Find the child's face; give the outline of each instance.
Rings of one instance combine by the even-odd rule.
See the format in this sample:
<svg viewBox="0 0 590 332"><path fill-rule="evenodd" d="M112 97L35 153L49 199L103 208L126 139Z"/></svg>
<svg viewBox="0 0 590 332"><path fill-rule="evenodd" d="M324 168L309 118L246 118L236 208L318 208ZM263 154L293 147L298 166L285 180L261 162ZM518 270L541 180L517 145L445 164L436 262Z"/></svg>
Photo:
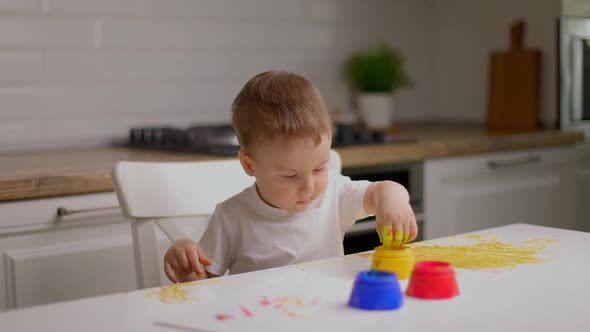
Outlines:
<svg viewBox="0 0 590 332"><path fill-rule="evenodd" d="M312 138L295 138L287 140L280 139L272 141L265 141L257 144L250 157L252 175L256 176L256 182L259 194L265 202L275 207L294 213L300 212L304 210L326 190L331 141L330 137L324 137L317 147Z"/></svg>

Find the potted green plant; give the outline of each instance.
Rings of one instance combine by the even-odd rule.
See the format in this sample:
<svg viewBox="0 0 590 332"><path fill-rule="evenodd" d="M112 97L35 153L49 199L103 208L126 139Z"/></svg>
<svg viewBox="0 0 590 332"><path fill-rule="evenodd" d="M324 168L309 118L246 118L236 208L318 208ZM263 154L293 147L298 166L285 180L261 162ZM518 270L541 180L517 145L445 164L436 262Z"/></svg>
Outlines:
<svg viewBox="0 0 590 332"><path fill-rule="evenodd" d="M345 62L343 73L354 93L359 112L367 127L374 129L386 129L392 125L394 108L394 94L398 89L411 85L411 82L403 67L403 58L399 52L384 43L354 54Z"/></svg>

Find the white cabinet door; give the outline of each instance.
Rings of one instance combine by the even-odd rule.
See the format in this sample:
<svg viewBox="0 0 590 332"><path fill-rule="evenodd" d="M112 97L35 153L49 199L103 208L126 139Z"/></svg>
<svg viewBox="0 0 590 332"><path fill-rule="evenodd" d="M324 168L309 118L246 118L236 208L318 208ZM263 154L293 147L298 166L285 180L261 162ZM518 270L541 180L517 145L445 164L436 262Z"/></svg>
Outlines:
<svg viewBox="0 0 590 332"><path fill-rule="evenodd" d="M118 203L113 192L102 194L84 195L0 203L0 284L0 310L5 310L132 290L136 288L133 256L130 229L129 225L117 208ZM56 214L58 207L79 210L108 207L113 205L116 209L79 213L61 217Z"/></svg>
<svg viewBox="0 0 590 332"><path fill-rule="evenodd" d="M29 242L28 248L12 250L4 252L5 271L7 276L6 287L8 291L7 302L9 308L20 308L28 306L52 303L131 290L135 289L135 282L133 261L130 243L128 239L120 238L91 239L86 241L82 238L76 241L46 245L34 246L35 240L26 236L18 239L24 243Z"/></svg>
<svg viewBox="0 0 590 332"><path fill-rule="evenodd" d="M129 223L121 214L116 197L114 193L94 194L0 203L0 268L0 311L114 293L136 289L136 283L132 241ZM176 221L187 236L192 235L197 239L201 236L208 222L208 218L193 217L195 218L180 218ZM159 229L156 234L158 242L159 262L163 261L164 253L171 243ZM56 215L59 207L81 212L65 216ZM169 284L162 267L161 272L162 284Z"/></svg>
<svg viewBox="0 0 590 332"><path fill-rule="evenodd" d="M575 215L574 217L575 229L587 232L590 232L590 143L583 143L576 146L575 167Z"/></svg>
<svg viewBox="0 0 590 332"><path fill-rule="evenodd" d="M430 160L426 161L424 167L424 183L425 239L429 239L514 223L525 223L566 228L571 228L571 213L565 209L570 205L563 201L571 198L573 190L571 185L569 168L573 147L542 149Z"/></svg>

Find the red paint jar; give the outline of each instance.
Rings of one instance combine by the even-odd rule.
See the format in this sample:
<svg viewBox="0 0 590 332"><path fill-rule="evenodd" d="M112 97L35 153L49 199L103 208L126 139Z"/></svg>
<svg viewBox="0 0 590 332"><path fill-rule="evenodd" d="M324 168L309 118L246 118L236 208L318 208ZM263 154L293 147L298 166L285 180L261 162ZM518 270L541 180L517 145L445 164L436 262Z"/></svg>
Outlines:
<svg viewBox="0 0 590 332"><path fill-rule="evenodd" d="M421 261L416 263L412 272L406 291L406 295L423 299L448 299L459 295L459 290L453 268L451 264L447 262L437 261Z"/></svg>

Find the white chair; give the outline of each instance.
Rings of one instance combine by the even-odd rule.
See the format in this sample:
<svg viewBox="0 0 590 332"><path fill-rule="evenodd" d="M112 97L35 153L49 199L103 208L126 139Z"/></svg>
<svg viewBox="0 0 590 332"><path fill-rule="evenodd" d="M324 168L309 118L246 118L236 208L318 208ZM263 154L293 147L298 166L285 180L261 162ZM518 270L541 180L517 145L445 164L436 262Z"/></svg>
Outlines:
<svg viewBox="0 0 590 332"><path fill-rule="evenodd" d="M114 187L124 216L131 221L131 226L137 284L138 289L161 286L160 273L161 267L158 257L155 230L156 224L170 240L174 241L186 237L183 231L171 220L179 217L202 216L211 216L217 204L238 193L252 184L255 179L247 175L237 159L232 160L189 162L142 162L120 161L114 166L112 174ZM331 150L329 168L341 172L341 159L336 151Z"/></svg>
<svg viewBox="0 0 590 332"><path fill-rule="evenodd" d="M340 155L335 150L331 149L330 151L329 168L330 170L334 170L338 172L339 173L341 173L342 169L342 163Z"/></svg>
<svg viewBox="0 0 590 332"><path fill-rule="evenodd" d="M160 286L160 265L158 258L154 225L158 225L170 240L174 241L187 236L169 218L211 215L217 204L248 187L254 182L254 178L247 175L237 159L230 160L194 162L138 162L120 161L113 167L113 183L124 216L130 219L132 232L137 283L139 289Z"/></svg>

